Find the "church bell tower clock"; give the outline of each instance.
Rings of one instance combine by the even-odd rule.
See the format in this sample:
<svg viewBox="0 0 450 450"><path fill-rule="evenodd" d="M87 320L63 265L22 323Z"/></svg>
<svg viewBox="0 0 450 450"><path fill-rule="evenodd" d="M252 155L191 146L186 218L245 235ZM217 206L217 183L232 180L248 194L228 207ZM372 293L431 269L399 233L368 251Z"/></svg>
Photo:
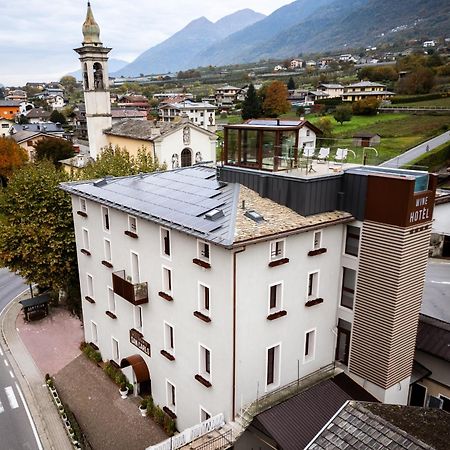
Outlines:
<svg viewBox="0 0 450 450"><path fill-rule="evenodd" d="M100 29L94 18L91 7L90 2L88 2L86 19L82 27L83 37L82 47L75 49L80 57L86 113L87 126L89 142L90 156L95 159L108 144L106 136L103 131L112 125L108 70L108 54L112 49L104 47L100 39Z"/></svg>

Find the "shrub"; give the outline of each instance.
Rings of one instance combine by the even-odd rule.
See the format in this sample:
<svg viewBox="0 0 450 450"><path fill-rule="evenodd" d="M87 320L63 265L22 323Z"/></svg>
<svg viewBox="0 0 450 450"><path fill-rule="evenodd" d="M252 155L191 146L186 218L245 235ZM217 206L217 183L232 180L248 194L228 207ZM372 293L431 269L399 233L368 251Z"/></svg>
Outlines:
<svg viewBox="0 0 450 450"><path fill-rule="evenodd" d="M358 115L376 115L378 108L380 104L379 100L372 98L368 98L355 102L354 102L352 106L353 114Z"/></svg>
<svg viewBox="0 0 450 450"><path fill-rule="evenodd" d="M156 406L154 409L153 417L156 423L162 426L164 424L164 420L165 414L163 410L158 406L160 405L156 405Z"/></svg>
<svg viewBox="0 0 450 450"><path fill-rule="evenodd" d="M83 343L86 345L80 345L80 348L82 348L83 353L91 360L97 363L102 361L102 357L100 352L96 350L94 350L89 344Z"/></svg>
<svg viewBox="0 0 450 450"><path fill-rule="evenodd" d="M147 415L153 418L154 417L154 413L155 407L153 399L150 395L147 399Z"/></svg>
<svg viewBox="0 0 450 450"><path fill-rule="evenodd" d="M176 425L174 420L166 414L164 415L163 428L167 435L171 436L175 433L176 429Z"/></svg>
<svg viewBox="0 0 450 450"><path fill-rule="evenodd" d="M104 370L104 372L112 379L114 383L120 386L123 384L128 387L129 385L128 381L126 377L122 372L121 370L117 368L109 362L105 365ZM129 388L129 392L132 392L132 388L131 391Z"/></svg>
<svg viewBox="0 0 450 450"><path fill-rule="evenodd" d="M147 409L148 401L148 399L147 398L143 398L140 403L140 407L143 409Z"/></svg>

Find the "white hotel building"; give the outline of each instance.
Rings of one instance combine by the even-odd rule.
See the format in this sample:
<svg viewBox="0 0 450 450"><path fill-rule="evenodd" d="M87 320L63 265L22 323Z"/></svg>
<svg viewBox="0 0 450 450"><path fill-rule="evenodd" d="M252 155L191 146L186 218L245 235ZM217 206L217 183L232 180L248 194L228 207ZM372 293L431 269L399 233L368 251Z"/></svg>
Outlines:
<svg viewBox="0 0 450 450"><path fill-rule="evenodd" d="M179 431L222 412L229 423L252 402L321 369L338 365L375 397L386 403L407 403L420 301L423 287L436 180L427 173L366 167L325 174L302 175L294 170L287 173L246 167L241 157L244 147L230 137L237 127L225 130L225 165L217 170L199 165L166 172L63 184L62 188L72 196L83 308L85 339L99 348L104 359L114 361L135 385L135 393L151 393L156 403L177 420ZM275 132L273 127L265 131L259 126L257 132ZM233 153L232 163L228 162L228 152Z"/></svg>

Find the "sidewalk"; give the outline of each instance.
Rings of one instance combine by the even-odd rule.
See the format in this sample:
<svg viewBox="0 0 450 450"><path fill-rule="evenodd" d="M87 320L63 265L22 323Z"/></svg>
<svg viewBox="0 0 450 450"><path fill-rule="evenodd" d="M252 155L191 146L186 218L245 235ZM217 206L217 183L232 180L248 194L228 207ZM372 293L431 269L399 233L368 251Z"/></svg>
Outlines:
<svg viewBox="0 0 450 450"><path fill-rule="evenodd" d="M21 309L21 305L17 302L22 298L28 298L28 292L17 298L4 310L0 316L0 320L1 332L8 358L14 370L21 388L25 397L42 443L45 450L73 450L60 418L60 416L52 401L47 388L44 382L44 376L36 365L30 354L18 334L16 327L16 319Z"/></svg>
<svg viewBox="0 0 450 450"><path fill-rule="evenodd" d="M148 446L165 440L168 436L149 418L141 416L138 409L140 398L131 396L124 400L120 398L118 388L97 365L87 359L79 350L79 344L84 338L80 321L62 308L51 308L49 316L34 322L25 322L20 313L21 306L17 302L22 298L28 298L27 292L22 297L15 299L0 317L0 325L10 360L13 364L45 450L66 450L73 449L44 382L44 377L47 372L54 377L56 386L62 400L74 414L89 442L95 450L143 450Z"/></svg>

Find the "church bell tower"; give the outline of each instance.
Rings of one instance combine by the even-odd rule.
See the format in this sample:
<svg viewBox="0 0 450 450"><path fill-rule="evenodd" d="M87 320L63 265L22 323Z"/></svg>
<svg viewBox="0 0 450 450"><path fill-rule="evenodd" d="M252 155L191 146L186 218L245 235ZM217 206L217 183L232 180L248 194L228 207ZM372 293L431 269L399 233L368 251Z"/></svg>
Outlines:
<svg viewBox="0 0 450 450"><path fill-rule="evenodd" d="M83 37L82 47L74 49L80 56L81 68L83 79L83 84L87 124L90 152L90 156L95 159L104 147L108 145L107 139L103 131L112 125L108 70L108 54L112 49L104 47L100 39L100 29L94 18L91 7L90 2L88 2L86 19L82 27Z"/></svg>

